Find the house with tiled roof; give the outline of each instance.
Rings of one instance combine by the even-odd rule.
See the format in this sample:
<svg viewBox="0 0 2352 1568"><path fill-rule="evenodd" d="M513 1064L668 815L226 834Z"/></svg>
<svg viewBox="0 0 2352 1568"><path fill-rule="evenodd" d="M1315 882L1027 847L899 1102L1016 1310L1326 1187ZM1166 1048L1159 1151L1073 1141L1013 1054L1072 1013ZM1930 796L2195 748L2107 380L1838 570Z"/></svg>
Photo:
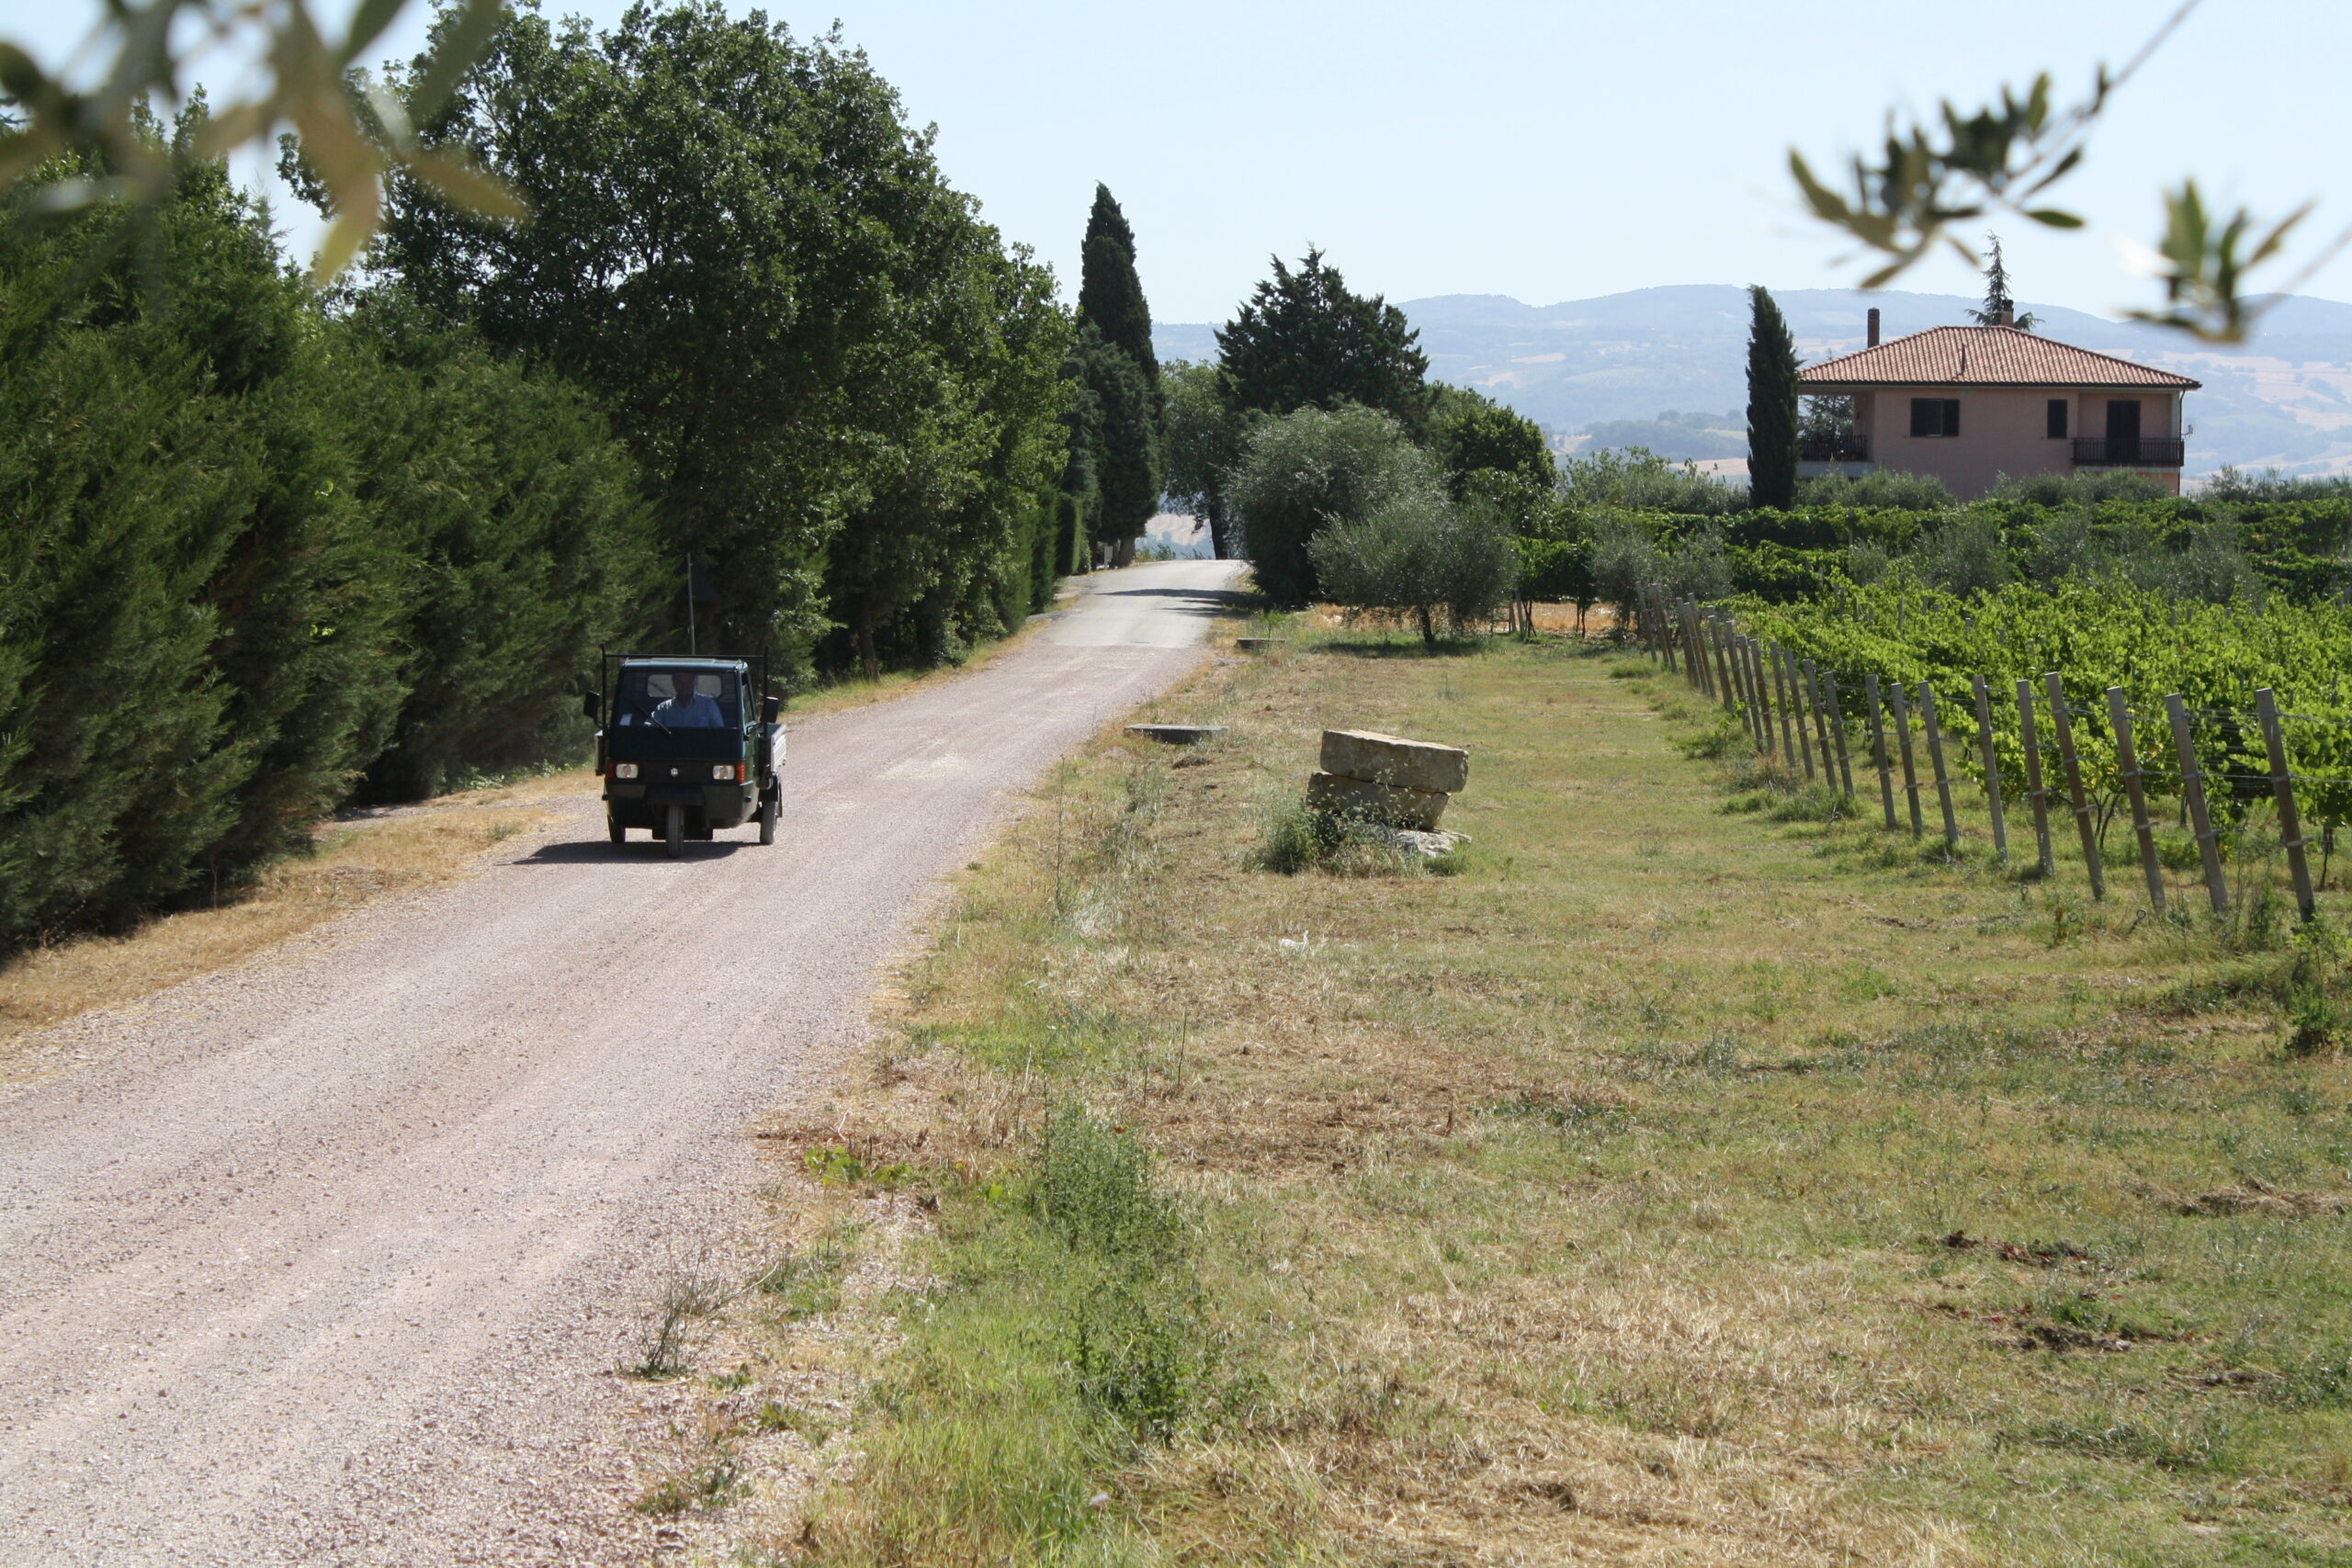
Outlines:
<svg viewBox="0 0 2352 1568"><path fill-rule="evenodd" d="M1879 343L1877 310L1871 310L1866 348L1800 368L1800 395L1851 400L1851 423L1839 436L1802 443L1800 475L1882 470L1933 475L1963 500L1982 497L2001 477L2122 469L2143 474L2177 495L2185 457L2184 395L2201 385L2194 379L2121 358L2064 344L2011 325L1939 327Z"/></svg>

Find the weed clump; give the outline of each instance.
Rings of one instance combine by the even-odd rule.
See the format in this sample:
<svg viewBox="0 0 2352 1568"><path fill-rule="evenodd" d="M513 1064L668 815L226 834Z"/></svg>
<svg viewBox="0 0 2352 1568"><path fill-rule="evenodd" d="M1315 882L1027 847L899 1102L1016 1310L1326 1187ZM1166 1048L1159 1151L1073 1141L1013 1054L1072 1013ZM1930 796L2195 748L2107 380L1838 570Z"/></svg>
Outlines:
<svg viewBox="0 0 2352 1568"><path fill-rule="evenodd" d="M1317 869L1340 876L1367 877L1409 875L1430 871L1444 875L1458 868L1452 852L1431 856L1406 842L1390 826L1360 813L1322 811L1293 797L1278 803L1268 815L1265 839L1250 859L1257 868L1289 875Z"/></svg>
<svg viewBox="0 0 2352 1568"><path fill-rule="evenodd" d="M1083 1287L1075 1293L1069 1326L1071 1364L1079 1393L1089 1406L1142 1438L1163 1439L1171 1436L1193 1404L1199 1376L1200 1302L1187 1266L1185 1232L1176 1205L1154 1180L1152 1156L1136 1140L1074 1107L1059 1113L1049 1125L1033 1197L1034 1209L1071 1253L1072 1272Z"/></svg>

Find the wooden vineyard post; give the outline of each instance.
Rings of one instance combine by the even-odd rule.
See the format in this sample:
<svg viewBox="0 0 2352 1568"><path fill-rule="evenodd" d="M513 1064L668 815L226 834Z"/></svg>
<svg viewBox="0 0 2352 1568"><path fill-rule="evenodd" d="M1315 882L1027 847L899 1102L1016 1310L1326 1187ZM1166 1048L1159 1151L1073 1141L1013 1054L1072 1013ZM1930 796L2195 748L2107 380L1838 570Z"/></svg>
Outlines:
<svg viewBox="0 0 2352 1568"><path fill-rule="evenodd" d="M2122 687L2109 687L2107 694L2111 726L2116 739L2120 772L2133 815L2133 825L2153 910L2161 915L2165 909L2165 893L2151 822L2148 814L2141 770L2134 744L2127 695Z"/></svg>
<svg viewBox="0 0 2352 1568"><path fill-rule="evenodd" d="M1817 665L1810 659L1799 662L1799 671L1805 689L1807 703L1813 716L1815 736L1820 759L1822 778L1834 788L1838 782L1829 737L1829 720L1824 710L1822 687Z"/></svg>
<svg viewBox="0 0 2352 1568"><path fill-rule="evenodd" d="M1806 698L1796 658L1783 648L1777 650L1785 676L1786 689L1789 693L1798 750L1808 783L1815 776L1811 741L1807 730Z"/></svg>
<svg viewBox="0 0 2352 1568"><path fill-rule="evenodd" d="M1783 759L1792 761L1796 759L1797 741L1802 736L1802 718L1793 709L1793 683L1788 677L1785 650L1775 643L1770 645Z"/></svg>
<svg viewBox="0 0 2352 1568"><path fill-rule="evenodd" d="M2020 678L2016 683L2020 719L2027 793L2036 834L2038 863L2043 878L2054 875L2054 862L2047 809L2048 792L2045 786L2041 751L2033 709L2033 693L2031 681Z"/></svg>
<svg viewBox="0 0 2352 1568"><path fill-rule="evenodd" d="M1998 756L1994 739L1987 686L1984 676L1978 674L1972 677L1973 696L1996 861L2006 865L2008 858Z"/></svg>
<svg viewBox="0 0 2352 1568"><path fill-rule="evenodd" d="M1666 670L1675 671L1678 668L1676 656L1674 626L1668 615L1666 598L1662 588L1652 587L1651 599L1656 607L1658 647Z"/></svg>
<svg viewBox="0 0 2352 1568"><path fill-rule="evenodd" d="M1778 644L1760 644L1760 653L1769 664L1768 681L1778 728L1779 754L1784 762L1794 762L1794 749L1788 711L1788 694L1780 661Z"/></svg>
<svg viewBox="0 0 2352 1568"><path fill-rule="evenodd" d="M2174 693L2166 697L2167 711L2178 761L2182 772L2184 794L2199 852L2211 905L2215 915L2227 914L2228 905L2226 885L2204 788L2204 775L2196 754L2189 720L2182 695Z"/></svg>
<svg viewBox="0 0 2352 1568"><path fill-rule="evenodd" d="M1883 721L1882 696L1877 673L1866 673L1866 695L1872 742L1873 765L1877 773L1883 808L1885 830L1894 831L1897 827L1891 775L1892 769Z"/></svg>
<svg viewBox="0 0 2352 1568"><path fill-rule="evenodd" d="M1924 837L1924 827L1916 762L1910 730L1909 711L1903 682L1896 681L1888 692L1899 747L1905 790L1912 832L1915 839Z"/></svg>
<svg viewBox="0 0 2352 1568"><path fill-rule="evenodd" d="M2071 719L2060 675L2055 671L2045 674L2045 685L2050 700L2053 728L2065 777L2071 808L2075 814L2094 898L2103 900L2105 893L2103 871L2092 814L2084 787L2078 756L2074 744Z"/></svg>
<svg viewBox="0 0 2352 1568"><path fill-rule="evenodd" d="M1759 750L1769 754L1774 750L1770 696L1764 678L1759 647L1753 637L1744 637L1741 642L1747 658L1750 685L1755 694Z"/></svg>
<svg viewBox="0 0 2352 1568"><path fill-rule="evenodd" d="M1759 704L1748 660L1747 639L1734 632L1729 637L1729 649L1742 705L1741 717L1753 746L1759 751L1765 750L1765 739L1759 720Z"/></svg>
<svg viewBox="0 0 2352 1568"><path fill-rule="evenodd" d="M1823 677L1826 688L1827 705L1830 714L1844 795L1850 801L1854 796L1847 735L1839 693L1832 671L1825 671Z"/></svg>
<svg viewBox="0 0 2352 1568"><path fill-rule="evenodd" d="M1711 618L1709 624L1720 699L1726 711L1736 705L1736 691L1731 678L1724 626L1720 618Z"/></svg>
<svg viewBox="0 0 2352 1568"><path fill-rule="evenodd" d="M1939 798L1948 852L1956 853L1958 834L1937 705L1931 685L1923 680L1919 688L1921 716Z"/></svg>
<svg viewBox="0 0 2352 1568"><path fill-rule="evenodd" d="M1688 645L1695 685L1702 694L1711 697L1715 695L1712 661L1708 658L1703 628L1703 616L1695 600L1686 600L1683 619L1689 633Z"/></svg>
<svg viewBox="0 0 2352 1568"><path fill-rule="evenodd" d="M2272 688L2258 688L2255 694L2269 762L2271 782L2278 807L2282 846L2286 851L2301 916L2307 920L2315 915L2315 900L2280 723Z"/></svg>

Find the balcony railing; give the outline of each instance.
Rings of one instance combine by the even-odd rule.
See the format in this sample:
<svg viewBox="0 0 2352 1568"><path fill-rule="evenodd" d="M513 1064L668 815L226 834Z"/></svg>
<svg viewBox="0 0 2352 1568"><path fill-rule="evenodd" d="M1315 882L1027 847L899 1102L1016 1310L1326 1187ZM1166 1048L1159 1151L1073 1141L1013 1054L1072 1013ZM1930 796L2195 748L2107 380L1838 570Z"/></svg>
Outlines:
<svg viewBox="0 0 2352 1568"><path fill-rule="evenodd" d="M1849 434L1839 437L1812 437L1800 439L1799 456L1800 461L1815 462L1860 463L1869 461L1866 440L1858 434Z"/></svg>
<svg viewBox="0 0 2352 1568"><path fill-rule="evenodd" d="M2080 467L2180 468L2185 461L2184 442L2180 437L2077 437L2073 440L2074 463Z"/></svg>

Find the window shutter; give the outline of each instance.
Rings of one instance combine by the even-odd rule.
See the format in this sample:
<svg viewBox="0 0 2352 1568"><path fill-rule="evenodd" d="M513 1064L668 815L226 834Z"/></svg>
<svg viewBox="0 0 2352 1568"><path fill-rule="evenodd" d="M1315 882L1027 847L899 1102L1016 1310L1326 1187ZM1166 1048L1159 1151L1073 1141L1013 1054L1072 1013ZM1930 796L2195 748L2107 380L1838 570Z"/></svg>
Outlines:
<svg viewBox="0 0 2352 1568"><path fill-rule="evenodd" d="M1943 404L1943 434L1947 436L1957 436L1961 434L1960 420L1960 401L1956 400L1944 400Z"/></svg>
<svg viewBox="0 0 2352 1568"><path fill-rule="evenodd" d="M2047 403L2046 436L2052 439L2065 439L2068 435L2068 400L2062 399L2050 399Z"/></svg>
<svg viewBox="0 0 2352 1568"><path fill-rule="evenodd" d="M1914 398L1911 402L1910 434L1915 437L1937 435L1940 434L1941 409L1939 400Z"/></svg>

